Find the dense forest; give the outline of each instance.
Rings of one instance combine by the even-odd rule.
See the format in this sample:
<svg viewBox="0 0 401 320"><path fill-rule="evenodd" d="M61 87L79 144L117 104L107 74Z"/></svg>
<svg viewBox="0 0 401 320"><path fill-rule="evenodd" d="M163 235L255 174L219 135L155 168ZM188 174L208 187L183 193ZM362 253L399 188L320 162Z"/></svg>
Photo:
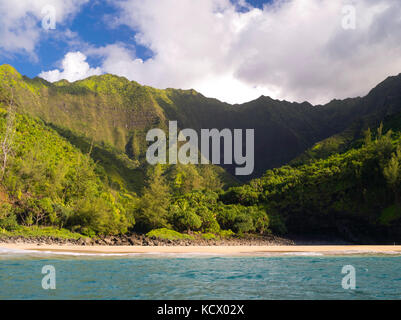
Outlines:
<svg viewBox="0 0 401 320"><path fill-rule="evenodd" d="M0 66L0 232L12 232L22 228L43 227L67 230L89 236L142 232L164 228L182 232L224 237L247 234L334 235L352 241L366 242L372 239L396 242L401 236L401 77L393 77L386 80L365 97L332 102L324 107L278 101L263 97L243 105L233 106L206 98L192 90L186 91L172 89L162 90L146 87L119 77L108 75L93 77L70 84L66 80L51 84L41 79L24 78L11 66ZM154 127L166 128L169 119L196 130L203 128L255 128L255 176L250 180L241 182L231 175L232 168L209 165L148 165L145 159L147 130Z"/></svg>

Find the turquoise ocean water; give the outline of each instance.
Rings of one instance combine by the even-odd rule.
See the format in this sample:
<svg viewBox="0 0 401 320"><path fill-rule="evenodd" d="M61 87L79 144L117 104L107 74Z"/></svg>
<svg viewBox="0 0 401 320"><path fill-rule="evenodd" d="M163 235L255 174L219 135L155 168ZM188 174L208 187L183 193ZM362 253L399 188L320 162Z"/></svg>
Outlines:
<svg viewBox="0 0 401 320"><path fill-rule="evenodd" d="M117 255L113 256L53 254L32 252L28 253L0 249L0 299L228 299L401 299L401 256L393 255L348 255L344 256L304 255L295 256L291 255L251 257L210 256L200 255ZM46 290L42 289L42 268L46 265L54 266L56 273L56 290ZM356 272L356 290L345 290L342 286L342 280L345 275L341 273L344 265L352 265Z"/></svg>

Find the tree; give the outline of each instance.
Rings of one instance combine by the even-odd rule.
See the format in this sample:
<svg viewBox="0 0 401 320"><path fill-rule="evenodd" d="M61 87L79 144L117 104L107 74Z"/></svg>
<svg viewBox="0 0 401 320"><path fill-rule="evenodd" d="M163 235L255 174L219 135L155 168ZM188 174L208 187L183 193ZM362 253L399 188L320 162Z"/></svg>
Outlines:
<svg viewBox="0 0 401 320"><path fill-rule="evenodd" d="M14 135L15 131L15 119L14 96L14 92L12 87L10 87L11 95L8 108L6 124L5 133L0 145L0 149L1 153L0 155L1 165L1 170L0 181L3 181L8 162L13 153L13 147L12 149Z"/></svg>
<svg viewBox="0 0 401 320"><path fill-rule="evenodd" d="M369 127L367 131L365 131L364 135L364 139L365 145L370 145L372 141L372 133L370 128Z"/></svg>
<svg viewBox="0 0 401 320"><path fill-rule="evenodd" d="M171 206L170 211L170 218L175 227L180 231L188 230L188 234L192 230L198 230L202 225L202 221L200 217L196 214L195 209L190 207L188 202L184 199L181 199Z"/></svg>
<svg viewBox="0 0 401 320"><path fill-rule="evenodd" d="M255 231L255 228L252 216L250 211L253 210L241 205L220 205L219 212L217 216L217 220L222 229L228 230L229 229L237 233L242 233Z"/></svg>
<svg viewBox="0 0 401 320"><path fill-rule="evenodd" d="M0 229L3 228L10 231L11 231L18 227L17 220L15 213L14 213L12 205L8 203L1 203L0 206Z"/></svg>
<svg viewBox="0 0 401 320"><path fill-rule="evenodd" d="M399 146L396 151L393 155L385 168L384 166L383 173L385 178L392 189L394 193L396 202L398 203L399 201L398 189L398 185L401 179L401 170L400 166L401 154L401 149Z"/></svg>
<svg viewBox="0 0 401 320"><path fill-rule="evenodd" d="M256 207L249 207L249 213L252 217L255 230L259 232L260 234L264 234L267 230L269 226L269 218L265 211L262 210Z"/></svg>
<svg viewBox="0 0 401 320"><path fill-rule="evenodd" d="M174 180L172 187L175 190L176 194L185 194L195 190L201 189L203 186L203 178L199 173L194 165L190 164L185 165L177 164L172 170L172 177Z"/></svg>
<svg viewBox="0 0 401 320"><path fill-rule="evenodd" d="M382 137L383 133L383 122L381 122L380 125L377 130L378 135L378 139L380 139Z"/></svg>
<svg viewBox="0 0 401 320"><path fill-rule="evenodd" d="M204 176L204 187L208 190L217 190L222 189L223 185L223 184L215 169L212 165L204 165L201 167L203 178Z"/></svg>
<svg viewBox="0 0 401 320"><path fill-rule="evenodd" d="M169 189L162 175L163 171L161 165L157 164L152 171L148 180L148 185L145 189L139 205L138 215L136 219L138 225L147 230L158 228L167 227L168 225L167 220L168 208L170 201Z"/></svg>

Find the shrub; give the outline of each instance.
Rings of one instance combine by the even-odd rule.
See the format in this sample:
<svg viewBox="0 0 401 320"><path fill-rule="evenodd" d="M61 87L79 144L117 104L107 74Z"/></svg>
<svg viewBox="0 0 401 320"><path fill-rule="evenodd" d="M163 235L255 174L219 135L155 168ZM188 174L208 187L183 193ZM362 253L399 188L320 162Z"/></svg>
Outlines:
<svg viewBox="0 0 401 320"><path fill-rule="evenodd" d="M17 219L15 214L11 205L7 203L4 203L0 205L0 228L10 231L17 229L18 227Z"/></svg>
<svg viewBox="0 0 401 320"><path fill-rule="evenodd" d="M7 233L7 235L13 236L36 237L46 236L47 237L53 237L63 239L79 239L84 237L80 234L72 232L66 229L59 229L52 227L40 227L34 226L30 227L24 226L18 226L17 228Z"/></svg>
<svg viewBox="0 0 401 320"><path fill-rule="evenodd" d="M255 207L249 207L248 209L253 221L254 229L261 234L265 233L267 231L270 222L269 217L265 211L254 206Z"/></svg>
<svg viewBox="0 0 401 320"><path fill-rule="evenodd" d="M217 220L221 228L234 231L236 233L241 233L253 231L255 230L252 217L249 212L249 209L240 205L229 205L225 206L221 206L219 209L219 213L217 216Z"/></svg>
<svg viewBox="0 0 401 320"><path fill-rule="evenodd" d="M201 238L206 240L210 240L215 239L217 238L215 234L211 233L203 233L205 234L201 234Z"/></svg>
<svg viewBox="0 0 401 320"><path fill-rule="evenodd" d="M147 237L154 237L160 239L172 240L189 239L194 239L194 237L189 235L183 234L173 230L165 228L160 228L162 229L155 229L151 231L146 234Z"/></svg>
<svg viewBox="0 0 401 320"><path fill-rule="evenodd" d="M198 211L201 218L202 222L201 228L203 232L210 233L218 233L220 230L220 226L217 221L216 218L216 214L212 211L207 208L208 207L204 207L199 210Z"/></svg>
<svg viewBox="0 0 401 320"><path fill-rule="evenodd" d="M170 207L169 214L170 214L169 219L175 228L180 231L189 230L187 231L193 230L197 230L201 227L202 223L201 219L195 212L193 208L190 208L188 202L182 199L181 201L177 201L175 204Z"/></svg>
<svg viewBox="0 0 401 320"><path fill-rule="evenodd" d="M233 231L229 230L222 230L219 232L219 236L222 238L227 238L225 239L231 238L236 234Z"/></svg>

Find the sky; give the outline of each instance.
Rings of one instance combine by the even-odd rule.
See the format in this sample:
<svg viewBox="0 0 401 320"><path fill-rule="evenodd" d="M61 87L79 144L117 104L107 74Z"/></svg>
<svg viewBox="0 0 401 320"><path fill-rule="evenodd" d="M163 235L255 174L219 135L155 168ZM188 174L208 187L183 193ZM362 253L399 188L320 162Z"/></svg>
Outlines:
<svg viewBox="0 0 401 320"><path fill-rule="evenodd" d="M323 104L332 100L366 95L372 88L389 76L401 73L401 1L395 0L135 0L0 0L0 64L11 64L21 73L30 77L41 77L51 82L66 79L70 82L110 72L141 84L161 88L194 89L209 97L213 97L229 103L241 103L255 99L263 95L282 100Z"/></svg>

